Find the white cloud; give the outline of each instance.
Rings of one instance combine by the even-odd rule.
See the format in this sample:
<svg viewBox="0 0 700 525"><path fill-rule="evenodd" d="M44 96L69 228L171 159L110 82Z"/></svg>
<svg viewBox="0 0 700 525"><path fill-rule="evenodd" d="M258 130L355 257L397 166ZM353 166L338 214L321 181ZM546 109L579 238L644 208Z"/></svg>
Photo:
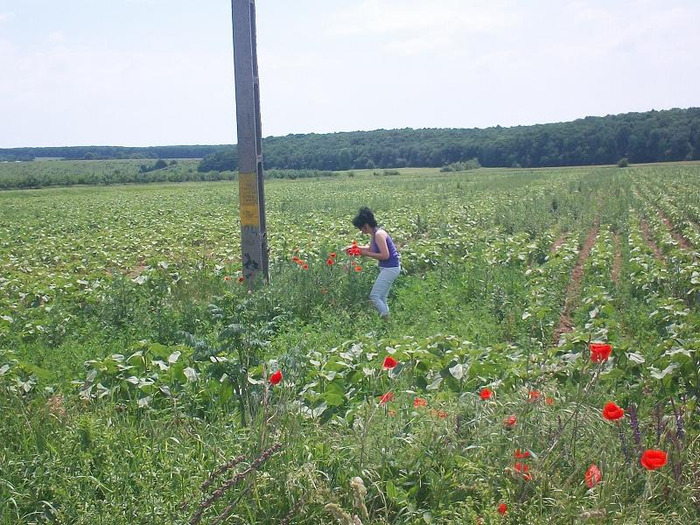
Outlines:
<svg viewBox="0 0 700 525"><path fill-rule="evenodd" d="M3 12L5 13L0 13L0 22L3 22L9 20L13 17L13 13L11 12Z"/></svg>
<svg viewBox="0 0 700 525"><path fill-rule="evenodd" d="M330 19L326 25L326 36L346 39L377 38L385 41L384 50L390 53L413 55L453 47L455 42L474 35L497 34L505 32L518 22L513 14L497 7L501 2L450 0L435 0L428 2L421 0L365 0L355 6L326 15Z"/></svg>

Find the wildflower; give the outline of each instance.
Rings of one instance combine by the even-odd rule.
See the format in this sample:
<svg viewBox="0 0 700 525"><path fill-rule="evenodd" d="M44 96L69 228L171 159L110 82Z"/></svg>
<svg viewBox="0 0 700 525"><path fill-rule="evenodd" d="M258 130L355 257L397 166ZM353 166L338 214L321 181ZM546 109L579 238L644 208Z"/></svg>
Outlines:
<svg viewBox="0 0 700 525"><path fill-rule="evenodd" d="M281 370L277 370L275 373L270 376L269 381L272 385L276 385L280 383L282 381L283 377Z"/></svg>
<svg viewBox="0 0 700 525"><path fill-rule="evenodd" d="M640 460L641 465L648 470L655 470L664 466L667 462L667 453L660 450L648 449L644 451Z"/></svg>
<svg viewBox="0 0 700 525"><path fill-rule="evenodd" d="M488 400L492 397L493 393L490 389L486 388L483 388L480 392L479 397L480 395L481 400Z"/></svg>
<svg viewBox="0 0 700 525"><path fill-rule="evenodd" d="M532 478L532 477L529 473L529 467L527 464L519 463L521 462L516 462L514 466L515 471L521 474L522 474L524 480L529 482Z"/></svg>
<svg viewBox="0 0 700 525"><path fill-rule="evenodd" d="M444 419L447 417L447 413L445 412L446 411L433 409L431 412L431 415L440 419Z"/></svg>
<svg viewBox="0 0 700 525"><path fill-rule="evenodd" d="M329 254L330 258L335 259L337 256L336 252L333 252Z"/></svg>
<svg viewBox="0 0 700 525"><path fill-rule="evenodd" d="M334 259L329 257L326 262L328 266L333 266L335 264L335 260Z"/></svg>
<svg viewBox="0 0 700 525"><path fill-rule="evenodd" d="M621 419L624 415L624 410L618 406L613 402L608 402L604 407L602 413L604 419L611 421L615 421Z"/></svg>
<svg viewBox="0 0 700 525"><path fill-rule="evenodd" d="M293 262L298 263L300 262L300 260L298 256L293 256L292 259Z"/></svg>
<svg viewBox="0 0 700 525"><path fill-rule="evenodd" d="M497 510L501 515L505 515L508 509L507 505L505 503L501 503L498 507Z"/></svg>
<svg viewBox="0 0 700 525"><path fill-rule="evenodd" d="M584 477L586 483L589 488L593 488L600 482L602 478L602 474L598 467L594 464L591 464L585 473Z"/></svg>
<svg viewBox="0 0 700 525"><path fill-rule="evenodd" d="M307 263L303 263L302 268L304 270L308 270L309 268L309 267Z"/></svg>
<svg viewBox="0 0 700 525"><path fill-rule="evenodd" d="M528 400L529 402L533 402L537 401L540 397L540 392L535 390L531 391L530 391L528 395Z"/></svg>
<svg viewBox="0 0 700 525"><path fill-rule="evenodd" d="M346 249L346 253L351 256L360 256L361 252L359 246L358 246L356 241L353 241L352 246Z"/></svg>
<svg viewBox="0 0 700 525"><path fill-rule="evenodd" d="M389 416L392 417L396 416L397 413L396 410L389 410L388 413Z"/></svg>
<svg viewBox="0 0 700 525"><path fill-rule="evenodd" d="M243 283L245 281L245 277L241 276L239 278L238 276L237 282L239 283Z"/></svg>
<svg viewBox="0 0 700 525"><path fill-rule="evenodd" d="M589 347L591 354L591 360L596 363L600 363L608 360L610 356L612 351L612 347L610 344L600 343L589 343Z"/></svg>
<svg viewBox="0 0 700 525"><path fill-rule="evenodd" d="M426 399L418 397L414 398L413 406L416 407L420 407L427 406L427 404L428 404Z"/></svg>
<svg viewBox="0 0 700 525"><path fill-rule="evenodd" d="M530 451L526 450L523 452L520 451L520 449L516 449L514 454L515 458L520 459L525 458L529 458L531 455Z"/></svg>
<svg viewBox="0 0 700 525"><path fill-rule="evenodd" d="M383 365L382 365L384 370L389 370L394 368L398 365L398 361L392 357L391 356L387 356L384 360Z"/></svg>
<svg viewBox="0 0 700 525"><path fill-rule="evenodd" d="M224 281L229 281L231 280L231 276L228 275L224 277Z"/></svg>
<svg viewBox="0 0 700 525"><path fill-rule="evenodd" d="M513 413L505 419L504 423L504 427L507 429L511 429L515 427L516 423L516 417Z"/></svg>
<svg viewBox="0 0 700 525"><path fill-rule="evenodd" d="M386 393L380 397L380 404L383 405L387 404L389 402L394 400L394 395L392 392L388 392Z"/></svg>
<svg viewBox="0 0 700 525"><path fill-rule="evenodd" d="M360 265L356 265L354 269L358 273L362 271L362 267Z"/></svg>
<svg viewBox="0 0 700 525"><path fill-rule="evenodd" d="M554 399L551 397L546 397L545 399L545 403L548 405L552 406L554 403Z"/></svg>

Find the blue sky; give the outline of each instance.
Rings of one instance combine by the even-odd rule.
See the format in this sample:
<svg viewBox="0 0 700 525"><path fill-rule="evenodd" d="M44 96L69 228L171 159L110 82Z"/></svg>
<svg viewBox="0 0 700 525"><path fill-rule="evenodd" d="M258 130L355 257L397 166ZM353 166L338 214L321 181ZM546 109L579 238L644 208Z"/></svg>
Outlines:
<svg viewBox="0 0 700 525"><path fill-rule="evenodd" d="M699 105L700 65L700 2L693 0L257 0L263 135L415 127L470 127L507 126L571 120L586 116ZM0 0L0 147L101 144L122 145L211 144L236 142L230 0Z"/></svg>

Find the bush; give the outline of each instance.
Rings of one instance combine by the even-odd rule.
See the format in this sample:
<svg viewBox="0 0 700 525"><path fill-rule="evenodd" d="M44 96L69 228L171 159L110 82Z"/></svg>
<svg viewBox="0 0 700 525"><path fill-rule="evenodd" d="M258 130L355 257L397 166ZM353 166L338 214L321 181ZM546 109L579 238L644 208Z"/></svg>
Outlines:
<svg viewBox="0 0 700 525"><path fill-rule="evenodd" d="M626 157L622 157L617 163L617 167L622 168L628 167L629 163L628 158Z"/></svg>
<svg viewBox="0 0 700 525"><path fill-rule="evenodd" d="M443 172L453 172L466 171L481 168L481 166L477 158L473 158L466 161L455 162L448 165L442 167L440 171Z"/></svg>

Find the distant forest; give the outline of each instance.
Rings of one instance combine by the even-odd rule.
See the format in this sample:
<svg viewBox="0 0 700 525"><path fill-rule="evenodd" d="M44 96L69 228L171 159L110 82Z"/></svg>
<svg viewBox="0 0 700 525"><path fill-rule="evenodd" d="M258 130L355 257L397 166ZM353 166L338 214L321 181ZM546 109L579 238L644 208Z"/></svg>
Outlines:
<svg viewBox="0 0 700 525"><path fill-rule="evenodd" d="M343 132L327 134L301 134L264 138L263 145L265 167L272 169L313 170L337 170L411 167L439 167L475 159L483 167L538 167L613 164L625 158L631 163L642 163L687 160L700 160L700 108L688 108L583 118L570 122L504 128L499 126L483 129L407 129ZM236 169L236 146L212 146L117 147L101 146L0 149L0 160L31 160L37 157L56 157L68 159L139 158L202 158L198 171L224 171Z"/></svg>

